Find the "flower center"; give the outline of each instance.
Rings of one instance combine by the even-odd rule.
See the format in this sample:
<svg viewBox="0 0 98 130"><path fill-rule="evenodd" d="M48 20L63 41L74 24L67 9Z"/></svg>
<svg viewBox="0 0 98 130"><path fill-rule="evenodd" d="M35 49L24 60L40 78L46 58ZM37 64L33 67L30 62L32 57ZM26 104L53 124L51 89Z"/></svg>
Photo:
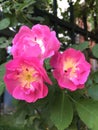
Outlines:
<svg viewBox="0 0 98 130"><path fill-rule="evenodd" d="M77 77L76 70L77 70L76 63L74 60L75 59L70 58L72 59L68 58L64 63L64 70L69 76L71 78Z"/></svg>
<svg viewBox="0 0 98 130"><path fill-rule="evenodd" d="M30 88L32 85L31 86L32 82L33 82L37 80L38 80L38 78L36 70L33 68L28 67L24 66L23 66L21 71L19 75L18 74L19 80L21 83L22 87Z"/></svg>

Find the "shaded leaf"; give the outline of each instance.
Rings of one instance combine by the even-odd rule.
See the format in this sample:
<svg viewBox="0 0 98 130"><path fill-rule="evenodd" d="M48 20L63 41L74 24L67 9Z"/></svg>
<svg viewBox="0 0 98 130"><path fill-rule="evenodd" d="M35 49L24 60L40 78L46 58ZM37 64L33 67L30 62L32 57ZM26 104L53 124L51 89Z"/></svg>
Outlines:
<svg viewBox="0 0 98 130"><path fill-rule="evenodd" d="M98 58L98 44L97 44L92 48L92 52L95 57Z"/></svg>
<svg viewBox="0 0 98 130"><path fill-rule="evenodd" d="M0 64L4 63L5 61L6 63L6 59L7 53L5 48L0 48Z"/></svg>
<svg viewBox="0 0 98 130"><path fill-rule="evenodd" d="M71 47L73 47L75 49L83 51L84 50L89 47L89 43L87 42L88 41L84 42L80 44L76 45L72 45Z"/></svg>
<svg viewBox="0 0 98 130"><path fill-rule="evenodd" d="M51 68L50 63L50 59L48 57L45 61L45 66L46 70L52 69Z"/></svg>
<svg viewBox="0 0 98 130"><path fill-rule="evenodd" d="M35 0L27 0L29 1L25 0L23 4L19 4L18 12L19 11L21 11L25 8L35 3Z"/></svg>
<svg viewBox="0 0 98 130"><path fill-rule="evenodd" d="M2 115L4 116L0 116L0 130L31 130L26 128L25 128L18 125L16 126L15 127L13 121L14 123L14 116L12 115Z"/></svg>
<svg viewBox="0 0 98 130"><path fill-rule="evenodd" d="M5 85L3 81L3 77L5 72L4 64L0 65L0 96L3 92L5 87Z"/></svg>
<svg viewBox="0 0 98 130"><path fill-rule="evenodd" d="M10 25L10 19L9 18L5 18L1 20L0 23L0 30L2 30L6 28Z"/></svg>
<svg viewBox="0 0 98 130"><path fill-rule="evenodd" d="M4 83L0 81L0 94L1 96L4 91L5 85Z"/></svg>
<svg viewBox="0 0 98 130"><path fill-rule="evenodd" d="M4 43L6 40L6 38L4 37L0 37L0 44Z"/></svg>
<svg viewBox="0 0 98 130"><path fill-rule="evenodd" d="M35 17L34 17L31 19L38 21L44 21L44 18L39 16Z"/></svg>
<svg viewBox="0 0 98 130"><path fill-rule="evenodd" d="M86 82L86 86L89 87L93 84L93 82L90 76L89 76L87 81Z"/></svg>
<svg viewBox="0 0 98 130"><path fill-rule="evenodd" d="M98 130L98 123L97 125L98 121L98 101L94 101L90 99L85 99L80 101L79 100L76 104L76 107L79 115L81 119L88 127L89 128L91 128L93 130Z"/></svg>
<svg viewBox="0 0 98 130"><path fill-rule="evenodd" d="M72 105L70 101L66 95L65 94L64 92L63 95L60 93L59 92L57 96L56 97L56 101L55 99L54 103L52 107L51 114L51 119L55 125L58 129L59 130L63 130L68 127L71 123L73 116L73 112Z"/></svg>
<svg viewBox="0 0 98 130"><path fill-rule="evenodd" d="M0 44L0 48L6 48L11 44L12 38L6 39L3 38L3 36L0 40L1 40Z"/></svg>
<svg viewBox="0 0 98 130"><path fill-rule="evenodd" d="M93 73L93 79L95 83L98 83L98 71L97 71Z"/></svg>
<svg viewBox="0 0 98 130"><path fill-rule="evenodd" d="M90 97L91 97L95 100L98 100L98 84L93 84L93 86L88 89L88 93Z"/></svg>

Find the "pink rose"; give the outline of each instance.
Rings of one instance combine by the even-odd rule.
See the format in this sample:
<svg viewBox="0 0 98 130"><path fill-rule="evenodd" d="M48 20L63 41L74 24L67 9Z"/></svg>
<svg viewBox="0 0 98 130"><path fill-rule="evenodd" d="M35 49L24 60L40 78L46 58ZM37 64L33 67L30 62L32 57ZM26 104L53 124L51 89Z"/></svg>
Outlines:
<svg viewBox="0 0 98 130"><path fill-rule="evenodd" d="M71 48L66 50L62 53L59 53L59 52L55 54L52 58L50 62L51 66L54 68L53 73L54 77L57 79L58 83L59 84L61 88L66 88L72 91L75 91L76 89L80 89L84 88L84 84L86 81L90 72L91 65L86 61L83 53L78 50L76 50Z"/></svg>
<svg viewBox="0 0 98 130"><path fill-rule="evenodd" d="M38 57L42 60L51 56L55 54L54 53L60 48L60 43L56 37L56 35L54 31L50 31L49 27L45 25L42 25L38 24L34 26L33 25L32 29L31 29L26 26L22 26L19 31L15 36L12 42L13 42L12 50L12 54L14 58L19 57L24 55L30 57L28 56L33 57Z"/></svg>
<svg viewBox="0 0 98 130"><path fill-rule="evenodd" d="M27 101L28 102L34 102L39 99L44 97L47 96L48 92L48 89L44 82L51 84L51 82L47 75L46 71L45 70L37 58L24 58L20 57L22 58L17 58L8 62L6 65L6 72L4 77L4 81L6 85L8 91L14 98Z"/></svg>

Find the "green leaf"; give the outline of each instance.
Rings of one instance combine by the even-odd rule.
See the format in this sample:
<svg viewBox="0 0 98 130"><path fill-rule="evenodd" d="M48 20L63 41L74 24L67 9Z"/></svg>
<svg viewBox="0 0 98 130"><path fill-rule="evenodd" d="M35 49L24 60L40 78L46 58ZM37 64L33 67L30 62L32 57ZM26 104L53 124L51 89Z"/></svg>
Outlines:
<svg viewBox="0 0 98 130"><path fill-rule="evenodd" d="M86 80L86 84L84 84L88 87L90 87L93 83L93 82L90 76L89 75L87 82Z"/></svg>
<svg viewBox="0 0 98 130"><path fill-rule="evenodd" d="M70 101L64 92L62 95L62 93L58 93L56 96L56 98L52 106L51 115L51 119L56 127L59 129L57 130L63 130L69 126L71 124L73 116L73 112L72 105Z"/></svg>
<svg viewBox="0 0 98 130"><path fill-rule="evenodd" d="M84 50L88 48L89 46L89 44L86 40L86 42L79 44L79 50L83 51Z"/></svg>
<svg viewBox="0 0 98 130"><path fill-rule="evenodd" d="M0 81L0 94L1 96L4 91L5 86L4 83Z"/></svg>
<svg viewBox="0 0 98 130"><path fill-rule="evenodd" d="M98 58L98 44L97 44L92 48L92 52L95 57Z"/></svg>
<svg viewBox="0 0 98 130"><path fill-rule="evenodd" d="M42 17L39 16L31 18L36 21L44 21L44 18Z"/></svg>
<svg viewBox="0 0 98 130"><path fill-rule="evenodd" d="M7 40L6 37L0 37L0 44L5 44L3 43Z"/></svg>
<svg viewBox="0 0 98 130"><path fill-rule="evenodd" d="M98 84L93 84L93 86L88 89L88 93L90 97L91 97L95 100L98 100Z"/></svg>
<svg viewBox="0 0 98 130"><path fill-rule="evenodd" d="M0 43L0 48L6 48L11 44L12 38L6 39L3 38L5 37L1 37L0 40L1 40Z"/></svg>
<svg viewBox="0 0 98 130"><path fill-rule="evenodd" d="M48 57L45 61L45 66L46 70L52 69L51 68L50 63L50 59Z"/></svg>
<svg viewBox="0 0 98 130"><path fill-rule="evenodd" d="M36 0L25 0L23 4L19 4L18 11L22 11L24 8L28 7L36 2L34 1Z"/></svg>
<svg viewBox="0 0 98 130"><path fill-rule="evenodd" d="M0 30L2 30L6 28L10 25L10 19L9 18L5 18L1 20L0 23Z"/></svg>
<svg viewBox="0 0 98 130"><path fill-rule="evenodd" d="M19 126L21 125L14 126L14 121L15 119L13 115L2 115L4 116L0 115L0 130L27 130L29 129Z"/></svg>
<svg viewBox="0 0 98 130"><path fill-rule="evenodd" d="M74 45L70 46L77 50L81 50L82 51L89 47L89 44L86 40L85 42L77 45Z"/></svg>
<svg viewBox="0 0 98 130"><path fill-rule="evenodd" d="M5 85L3 81L3 77L5 72L4 64L0 65L0 96L3 92L5 87Z"/></svg>
<svg viewBox="0 0 98 130"><path fill-rule="evenodd" d="M4 68L5 63L1 65L0 66L0 81L3 81L3 77L5 72L5 66Z"/></svg>
<svg viewBox="0 0 98 130"><path fill-rule="evenodd" d="M91 128L93 130L98 130L98 101L94 101L90 99L86 99L79 101L76 103L76 107L79 115L81 119L88 127L89 128Z"/></svg>
<svg viewBox="0 0 98 130"><path fill-rule="evenodd" d="M93 73L93 79L95 83L98 83L98 71L97 71Z"/></svg>

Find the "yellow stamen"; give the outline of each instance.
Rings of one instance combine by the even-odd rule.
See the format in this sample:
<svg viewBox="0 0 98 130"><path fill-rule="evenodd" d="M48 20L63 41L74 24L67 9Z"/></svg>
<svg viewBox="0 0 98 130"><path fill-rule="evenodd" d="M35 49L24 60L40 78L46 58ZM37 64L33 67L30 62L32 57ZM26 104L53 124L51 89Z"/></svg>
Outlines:
<svg viewBox="0 0 98 130"><path fill-rule="evenodd" d="M71 69L70 74L69 73L70 78L76 77L76 69L77 71L76 65L76 61L75 63L74 59L72 59L68 58L64 63L64 71L66 71L67 73L68 69Z"/></svg>

